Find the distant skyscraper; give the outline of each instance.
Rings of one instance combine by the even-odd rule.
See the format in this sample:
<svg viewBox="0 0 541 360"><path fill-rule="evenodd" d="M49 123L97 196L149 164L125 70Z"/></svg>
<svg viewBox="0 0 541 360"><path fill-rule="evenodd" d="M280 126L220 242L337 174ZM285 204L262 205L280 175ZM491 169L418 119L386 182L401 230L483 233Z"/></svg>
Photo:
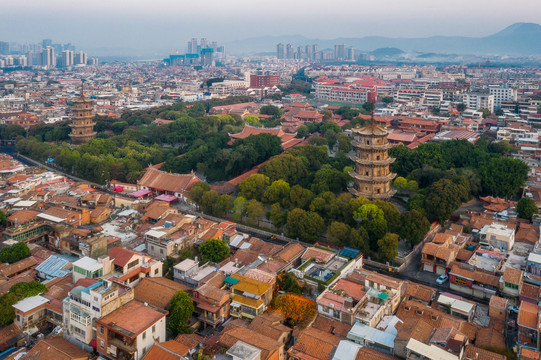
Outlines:
<svg viewBox="0 0 541 360"><path fill-rule="evenodd" d="M50 68L56 67L56 59L55 52L53 48L49 46L48 46L42 50L41 55L41 59L40 64L43 66Z"/></svg>
<svg viewBox="0 0 541 360"><path fill-rule="evenodd" d="M335 60L344 60L346 55L346 51L345 44L338 44L340 45L335 45Z"/></svg>
<svg viewBox="0 0 541 360"><path fill-rule="evenodd" d="M278 43L280 44L277 44L277 58L280 59L284 59L285 57L284 45L282 43Z"/></svg>
<svg viewBox="0 0 541 360"><path fill-rule="evenodd" d="M297 58L299 59L303 59L305 58L304 47L302 46L298 46L297 51Z"/></svg>
<svg viewBox="0 0 541 360"><path fill-rule="evenodd" d="M0 41L0 54L5 55L9 54L10 46L8 42L6 42Z"/></svg>
<svg viewBox="0 0 541 360"><path fill-rule="evenodd" d="M86 52L80 51L74 54L74 64L77 65L86 65L88 60Z"/></svg>
<svg viewBox="0 0 541 360"><path fill-rule="evenodd" d="M52 40L50 39L43 39L42 42L42 48L44 49L50 46L52 46Z"/></svg>
<svg viewBox="0 0 541 360"><path fill-rule="evenodd" d="M294 49L292 44L287 44L286 47L286 58L289 59L293 59L294 57Z"/></svg>
<svg viewBox="0 0 541 360"><path fill-rule="evenodd" d="M315 45L312 45L312 54L313 60L318 60L318 57L319 49L317 44L313 44Z"/></svg>
<svg viewBox="0 0 541 360"><path fill-rule="evenodd" d="M69 50L64 50L62 53L62 66L65 67L73 66L74 64L74 55L73 51Z"/></svg>
<svg viewBox="0 0 541 360"><path fill-rule="evenodd" d="M196 38L192 38L190 42L188 42L188 53L190 54L194 54L198 53L198 41Z"/></svg>
<svg viewBox="0 0 541 360"><path fill-rule="evenodd" d="M349 47L347 50L347 60L354 61L355 59L355 52L353 47Z"/></svg>
<svg viewBox="0 0 541 360"><path fill-rule="evenodd" d="M306 45L305 48L305 55L308 60L312 60L312 47L310 45Z"/></svg>
<svg viewBox="0 0 541 360"><path fill-rule="evenodd" d="M27 66L31 66L34 65L34 55L32 51L28 51L26 54L27 62Z"/></svg>

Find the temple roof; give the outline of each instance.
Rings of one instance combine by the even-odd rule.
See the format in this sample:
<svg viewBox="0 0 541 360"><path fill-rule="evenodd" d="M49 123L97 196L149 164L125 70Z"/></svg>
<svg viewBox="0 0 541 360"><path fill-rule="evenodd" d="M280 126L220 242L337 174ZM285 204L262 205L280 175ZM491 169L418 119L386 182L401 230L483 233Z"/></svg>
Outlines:
<svg viewBox="0 0 541 360"><path fill-rule="evenodd" d="M372 135L381 136L388 135L389 133L387 129L379 125L375 124L370 124L359 128L355 128L351 130L355 133L357 133L363 135Z"/></svg>

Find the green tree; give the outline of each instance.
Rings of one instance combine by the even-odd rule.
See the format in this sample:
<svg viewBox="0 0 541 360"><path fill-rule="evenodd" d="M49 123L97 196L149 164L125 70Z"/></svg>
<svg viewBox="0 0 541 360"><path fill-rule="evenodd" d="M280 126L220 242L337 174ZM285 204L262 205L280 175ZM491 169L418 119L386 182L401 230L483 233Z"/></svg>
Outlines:
<svg viewBox="0 0 541 360"><path fill-rule="evenodd" d="M537 206L534 200L528 197L524 197L519 200L517 204L517 208L518 216L521 218L526 219L531 221L533 215L539 213Z"/></svg>
<svg viewBox="0 0 541 360"><path fill-rule="evenodd" d="M270 181L268 176L261 174L253 174L245 180L239 184L240 194L243 197L247 199L253 199L260 200L262 197L267 186L269 186Z"/></svg>
<svg viewBox="0 0 541 360"><path fill-rule="evenodd" d="M22 259L26 258L30 255L30 251L25 242L19 242L9 247L3 247L0 251L0 262L12 264Z"/></svg>
<svg viewBox="0 0 541 360"><path fill-rule="evenodd" d="M281 179L275 181L269 186L265 190L262 197L262 203L270 204L278 202L283 203L289 197L290 187L288 183Z"/></svg>
<svg viewBox="0 0 541 360"><path fill-rule="evenodd" d="M217 202L218 204L219 195L215 190L211 190L204 193L201 200L201 206L203 210L205 213L214 214L217 208L216 209Z"/></svg>
<svg viewBox="0 0 541 360"><path fill-rule="evenodd" d="M407 241L413 246L421 242L429 229L430 224L424 215L414 209L409 211L405 211L400 214L400 226L398 230L398 234Z"/></svg>
<svg viewBox="0 0 541 360"><path fill-rule="evenodd" d="M242 222L244 217L246 216L246 210L248 203L248 202L245 198L241 196L237 196L234 201L233 206L233 216L235 220Z"/></svg>
<svg viewBox="0 0 541 360"><path fill-rule="evenodd" d="M296 137L299 138L304 138L309 134L308 127L305 125L300 125L297 129L297 133Z"/></svg>
<svg viewBox="0 0 541 360"><path fill-rule="evenodd" d="M491 158L486 165L481 170L481 179L484 191L489 194L508 198L513 196L518 193L519 188L523 186L528 176L529 167L521 159L503 158Z"/></svg>
<svg viewBox="0 0 541 360"><path fill-rule="evenodd" d="M169 327L174 336L184 333L190 333L191 331L187 326L188 321L191 317L194 311L194 307L193 302L190 296L183 290L179 290L173 297L170 302L170 308Z"/></svg>
<svg viewBox="0 0 541 360"><path fill-rule="evenodd" d="M483 114L483 118L485 118L491 115L491 111L488 109L484 108L480 108L479 111Z"/></svg>
<svg viewBox="0 0 541 360"><path fill-rule="evenodd" d="M228 256L230 251L228 245L223 241L219 239L212 239L204 242L200 244L198 250L202 261L205 262L209 261L217 263L224 259Z"/></svg>
<svg viewBox="0 0 541 360"><path fill-rule="evenodd" d="M5 212L0 210L0 224L3 226L5 226L7 221L8 216Z"/></svg>
<svg viewBox="0 0 541 360"><path fill-rule="evenodd" d="M259 112L260 114L269 115L276 117L278 117L281 115L282 111L278 107L271 105L265 105L261 107Z"/></svg>
<svg viewBox="0 0 541 360"><path fill-rule="evenodd" d="M259 220L265 213L265 209L262 203L254 199L253 199L248 202L246 209L246 211L248 222L249 224L254 225L259 224Z"/></svg>
<svg viewBox="0 0 541 360"><path fill-rule="evenodd" d="M397 247L398 249L398 243L399 235L391 233L387 233L386 235L377 242L379 258L383 261L391 261L395 259L398 254Z"/></svg>
<svg viewBox="0 0 541 360"><path fill-rule="evenodd" d="M293 293L300 294L302 289L299 285L298 280L292 272L286 272L280 274L276 277L276 281L278 289L289 293Z"/></svg>
<svg viewBox="0 0 541 360"><path fill-rule="evenodd" d="M12 286L9 290L9 292L15 294L19 300L29 297L35 296L44 293L48 292L48 288L43 284L37 281L33 281L26 283L18 283Z"/></svg>
<svg viewBox="0 0 541 360"><path fill-rule="evenodd" d="M294 185L289 192L289 199L284 206L288 206L289 208L293 208L308 209L308 208L314 197L314 194L309 190L302 187L298 185Z"/></svg>
<svg viewBox="0 0 541 360"><path fill-rule="evenodd" d="M334 221L327 227L326 236L328 242L332 244L341 246L349 244L350 238L350 234L351 230L350 230L349 226L341 222Z"/></svg>
<svg viewBox="0 0 541 360"><path fill-rule="evenodd" d="M196 182L198 183L194 184L188 193L188 197L193 201L199 206L201 205L202 198L205 192L209 191L210 190L210 186L205 182Z"/></svg>
<svg viewBox="0 0 541 360"><path fill-rule="evenodd" d="M223 194L219 196L214 208L216 213L220 214L225 215L231 211L234 207L234 201L232 197L227 194Z"/></svg>
<svg viewBox="0 0 541 360"><path fill-rule="evenodd" d="M403 192L407 190L407 185L408 181L404 177L398 176L393 182L394 187L396 188L398 192Z"/></svg>
<svg viewBox="0 0 541 360"><path fill-rule="evenodd" d="M383 103L388 104L392 103L394 101L393 97L385 96L387 97L383 97L382 100Z"/></svg>
<svg viewBox="0 0 541 360"><path fill-rule="evenodd" d="M460 103L456 105L456 107L457 111L461 113L466 110L466 105L464 103Z"/></svg>
<svg viewBox="0 0 541 360"><path fill-rule="evenodd" d="M271 181L275 181L281 179L292 185L298 184L301 179L303 179L306 173L303 164L301 160L289 154L283 154L281 155L275 156L265 163L259 168L258 172L268 177Z"/></svg>
<svg viewBox="0 0 541 360"><path fill-rule="evenodd" d="M383 210L379 208L376 205L369 203L363 205L353 213L353 218L360 222L361 226L367 231L369 237L370 243L370 247L373 251L377 249L377 241L383 237L387 232L387 223L385 219Z"/></svg>
<svg viewBox="0 0 541 360"><path fill-rule="evenodd" d="M259 126L260 124L260 119L256 116L252 115L248 115L244 117L243 121L247 124L253 126Z"/></svg>
<svg viewBox="0 0 541 360"><path fill-rule="evenodd" d="M448 220L451 215L461 204L461 196L459 187L449 179L441 179L432 184L428 189L425 201L425 206L426 214L432 218L441 222Z"/></svg>
<svg viewBox="0 0 541 360"><path fill-rule="evenodd" d="M310 211L305 211L301 209L294 209L288 213L287 220L287 235L294 238L299 238L304 241L313 243L318 240L320 235L325 229L325 225L323 219L317 213Z"/></svg>
<svg viewBox="0 0 541 360"><path fill-rule="evenodd" d="M15 294L11 293L7 293L0 296L0 325L7 325L12 323L15 318L15 313L13 307L13 305L19 301Z"/></svg>
<svg viewBox="0 0 541 360"><path fill-rule="evenodd" d="M271 209L270 209L268 218L277 229L280 229L286 223L287 219L287 212L282 209L279 203L275 203L271 205Z"/></svg>

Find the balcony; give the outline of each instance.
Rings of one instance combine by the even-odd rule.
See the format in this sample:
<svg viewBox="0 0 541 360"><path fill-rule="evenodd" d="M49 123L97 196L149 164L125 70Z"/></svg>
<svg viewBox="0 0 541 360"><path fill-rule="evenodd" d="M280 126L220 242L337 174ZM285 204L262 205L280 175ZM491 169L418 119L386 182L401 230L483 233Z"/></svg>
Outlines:
<svg viewBox="0 0 541 360"><path fill-rule="evenodd" d="M375 150L382 151L387 150L393 147L394 146L390 143L380 144L365 144L354 140L350 143L356 148L357 148L365 150Z"/></svg>
<svg viewBox="0 0 541 360"><path fill-rule="evenodd" d="M395 173L389 173L386 175L376 175L372 176L368 175L368 176L355 173L356 172L350 170L349 175L355 179L366 182L385 182L390 181L394 179L396 175Z"/></svg>
<svg viewBox="0 0 541 360"><path fill-rule="evenodd" d="M382 160L372 159L362 159L355 155L348 155L349 158L353 161L359 164L364 165L368 165L383 166L392 164L395 160L395 158L388 157L388 158Z"/></svg>
<svg viewBox="0 0 541 360"><path fill-rule="evenodd" d="M112 345L116 347L116 348L122 350L127 353L133 353L137 351L136 344L128 344L126 343L122 340L118 338L110 338L112 339L108 339L108 345ZM117 357L118 355L118 350L117 351Z"/></svg>

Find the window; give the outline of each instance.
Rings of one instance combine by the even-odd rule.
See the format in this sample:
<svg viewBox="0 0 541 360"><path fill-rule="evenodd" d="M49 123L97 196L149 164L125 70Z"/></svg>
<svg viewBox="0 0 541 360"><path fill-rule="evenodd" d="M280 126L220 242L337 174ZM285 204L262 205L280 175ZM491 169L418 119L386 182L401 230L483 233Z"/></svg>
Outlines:
<svg viewBox="0 0 541 360"><path fill-rule="evenodd" d="M152 332L155 333L156 329L156 325L153 325L152 328Z"/></svg>
<svg viewBox="0 0 541 360"><path fill-rule="evenodd" d="M505 286L509 288L517 290L518 289L518 285L516 284L511 283L507 282L505 282Z"/></svg>
<svg viewBox="0 0 541 360"><path fill-rule="evenodd" d="M142 337L143 340L146 339L146 332L147 331L143 332Z"/></svg>
<svg viewBox="0 0 541 360"><path fill-rule="evenodd" d="M102 340L100 340L100 347L103 351L104 347L104 341Z"/></svg>
<svg viewBox="0 0 541 360"><path fill-rule="evenodd" d="M104 334L104 327L102 326L100 326L100 334Z"/></svg>
<svg viewBox="0 0 541 360"><path fill-rule="evenodd" d="M157 267L154 272L155 275L157 275L159 270Z"/></svg>

